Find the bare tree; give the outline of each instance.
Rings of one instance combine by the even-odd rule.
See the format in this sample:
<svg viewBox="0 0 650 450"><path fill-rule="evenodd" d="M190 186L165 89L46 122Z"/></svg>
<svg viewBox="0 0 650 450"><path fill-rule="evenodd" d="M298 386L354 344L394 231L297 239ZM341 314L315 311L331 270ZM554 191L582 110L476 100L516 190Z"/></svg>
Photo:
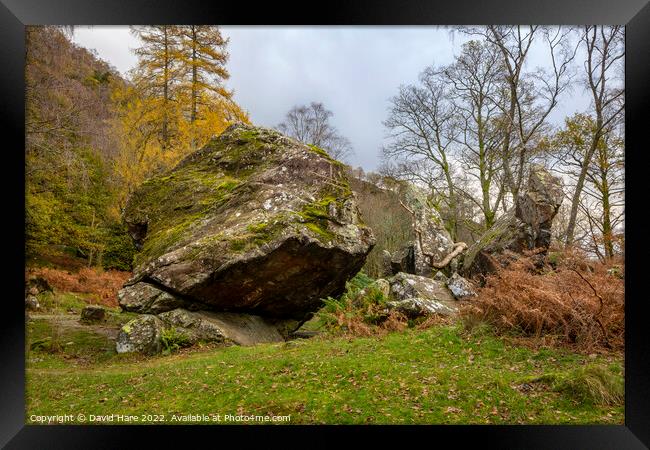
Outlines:
<svg viewBox="0 0 650 450"><path fill-rule="evenodd" d="M426 183L435 196L441 196L450 212L449 228L453 238L456 232L456 196L453 169L450 158L458 132L454 125L455 107L448 99L450 95L449 88L438 71L431 67L421 73L419 85L401 86L397 95L390 99L389 116L383 123L389 132L388 136L391 140L382 150L383 161L392 161L394 166L400 169L401 178L411 178Z"/></svg>
<svg viewBox="0 0 650 450"><path fill-rule="evenodd" d="M569 87L571 79L570 69L576 53L576 47L571 45L570 37L573 31L571 28L534 26L491 26L484 27L458 28L461 32L482 37L497 49L505 69L504 78L507 88L507 100L504 104L503 114L505 124L502 144L503 176L513 199L517 196L525 178L528 164L535 151L541 134L545 131L548 116L557 105L559 96ZM548 69L525 70L533 44L539 37L547 51L548 61Z"/></svg>
<svg viewBox="0 0 650 450"><path fill-rule="evenodd" d="M287 114L284 121L278 124L277 128L283 133L309 145L313 145L326 150L331 157L335 159L344 161L349 158L353 152L351 144L348 139L339 134L338 130L330 123L330 119L333 115L332 111L326 109L322 103L312 102L308 105L294 106Z"/></svg>
<svg viewBox="0 0 650 450"><path fill-rule="evenodd" d="M475 178L480 187L480 197L477 201L474 196L465 192L465 197L475 202L482 212L485 229L492 226L505 190L498 173L502 169L500 147L503 140L503 118L501 112L504 108L504 70L495 48L488 44L477 41L471 41L463 45L461 53L455 62L441 71L445 78L453 87L451 98L455 105L456 120L459 131L457 142L459 146L458 154L464 172Z"/></svg>
<svg viewBox="0 0 650 450"><path fill-rule="evenodd" d="M610 126L624 110L624 88L619 85L610 85L621 71L625 53L624 40L624 28L620 26L586 26L583 31L581 42L585 47L587 54L585 65L585 84L592 96L595 124L591 135L588 149L584 154L572 199L570 216L566 234L566 245L571 245L575 240L575 230L580 200L592 159L597 150L600 143Z"/></svg>
<svg viewBox="0 0 650 450"><path fill-rule="evenodd" d="M613 257L615 253L617 230L622 227L624 214L624 168L622 128L622 116L604 132L586 169L574 225L574 242L585 242L587 250L604 261ZM575 186L584 168L586 156L591 150L591 140L597 125L594 117L584 114L577 114L566 120L565 127L557 133L553 145L559 163L554 170L565 175ZM571 211L569 204L567 214L567 229ZM563 243L566 238L566 233L561 236Z"/></svg>

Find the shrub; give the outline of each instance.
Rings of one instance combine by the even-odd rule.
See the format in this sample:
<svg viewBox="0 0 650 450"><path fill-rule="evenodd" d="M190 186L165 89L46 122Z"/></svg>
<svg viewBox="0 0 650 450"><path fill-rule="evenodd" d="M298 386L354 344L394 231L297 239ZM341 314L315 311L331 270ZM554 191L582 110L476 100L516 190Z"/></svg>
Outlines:
<svg viewBox="0 0 650 450"><path fill-rule="evenodd" d="M60 292L69 292L93 294L97 297L96 301L106 306L117 306L117 292L131 275L131 272L125 272L112 270L104 271L100 269L85 267L74 272L44 267L27 270L26 277L34 276L39 276L45 279L56 290Z"/></svg>
<svg viewBox="0 0 650 450"><path fill-rule="evenodd" d="M103 254L103 267L106 269L114 269L128 271L132 270L132 264L136 251L135 245L123 225L110 227L107 239L106 248Z"/></svg>
<svg viewBox="0 0 650 450"><path fill-rule="evenodd" d="M191 345L189 337L184 333L173 327L162 329L161 336L161 341L163 350L163 354L169 354L178 350L181 348Z"/></svg>
<svg viewBox="0 0 650 450"><path fill-rule="evenodd" d="M539 266L537 258L523 258L513 263L507 268L487 277L486 284L480 291L477 298L468 303L461 312L461 316L466 323L486 323L493 327L497 332L515 334L534 339L539 342L571 346L581 350L606 349L621 350L624 345L624 281L621 277L610 274L606 265L587 260L578 254L553 255L555 268L548 265Z"/></svg>
<svg viewBox="0 0 650 450"><path fill-rule="evenodd" d="M534 380L535 381L542 382L550 385L553 390L564 394L578 402L604 406L617 405L621 404L624 399L624 380L622 375L600 365L588 365L584 367L577 368L567 373L563 373L559 374L555 373L545 375Z"/></svg>
<svg viewBox="0 0 650 450"><path fill-rule="evenodd" d="M346 292L338 299L329 297L323 300L325 305L315 315L320 328L324 329L333 334L343 334L357 336L368 336L385 333L391 331L399 331L408 327L408 321L406 317L395 311L387 311L386 306L387 299L375 284L373 279L369 277L363 272L359 272L355 277L346 284Z"/></svg>

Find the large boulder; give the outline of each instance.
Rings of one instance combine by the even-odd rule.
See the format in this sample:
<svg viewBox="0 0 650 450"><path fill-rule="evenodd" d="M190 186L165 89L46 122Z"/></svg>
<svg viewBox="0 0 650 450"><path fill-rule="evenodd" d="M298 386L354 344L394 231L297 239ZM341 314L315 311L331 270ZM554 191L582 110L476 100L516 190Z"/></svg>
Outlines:
<svg viewBox="0 0 650 450"><path fill-rule="evenodd" d="M468 249L463 259L461 273L467 276L484 275L495 271L500 267L504 267L524 251L536 249L543 254L550 246L552 221L558 211L564 196L562 180L553 176L542 166L534 165L531 170L526 191L518 196L513 207L505 214Z"/></svg>
<svg viewBox="0 0 650 450"><path fill-rule="evenodd" d="M232 126L200 150L188 156L173 169L146 181L128 200L124 214L124 219L139 251L133 276L118 295L123 310L157 314L179 308L244 313L277 320L285 327L288 321L304 321L322 305L321 298L343 294L346 281L359 271L374 243L373 232L360 221L357 205L344 174L343 166L317 147L302 144L273 130L238 124Z"/></svg>

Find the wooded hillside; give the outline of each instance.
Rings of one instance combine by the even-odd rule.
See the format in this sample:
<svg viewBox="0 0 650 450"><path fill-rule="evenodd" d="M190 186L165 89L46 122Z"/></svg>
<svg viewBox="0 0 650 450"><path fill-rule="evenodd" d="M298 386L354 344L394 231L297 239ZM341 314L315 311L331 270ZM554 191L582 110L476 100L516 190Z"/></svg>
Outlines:
<svg viewBox="0 0 650 450"><path fill-rule="evenodd" d="M120 215L129 193L146 178L167 168L234 122L248 122L248 116L231 99L232 94L220 82L228 76L224 66L228 56L225 50L226 42L215 27L160 27L133 31L143 36L143 46L137 50L141 62L128 79L88 50L74 44L65 30L51 26L27 27L26 88L26 250L28 257L62 251L85 259L89 265L129 270L135 249L121 222Z"/></svg>

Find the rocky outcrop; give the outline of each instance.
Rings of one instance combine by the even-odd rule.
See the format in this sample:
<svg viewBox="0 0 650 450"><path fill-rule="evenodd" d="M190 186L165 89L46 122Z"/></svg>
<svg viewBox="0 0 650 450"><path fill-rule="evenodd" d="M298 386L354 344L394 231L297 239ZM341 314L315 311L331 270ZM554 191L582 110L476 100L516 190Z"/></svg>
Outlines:
<svg viewBox="0 0 650 450"><path fill-rule="evenodd" d="M374 243L373 232L360 221L356 202L343 171L343 166L317 147L304 145L273 130L238 124L232 126L202 149L190 155L170 171L148 180L129 197L123 217L139 251L133 276L118 294L120 305L124 310L148 314L158 314L183 308L185 317L194 317L190 312L199 310L259 316L283 332L298 326L320 307L322 298L340 295L344 290L346 281L359 271Z"/></svg>
<svg viewBox="0 0 650 450"><path fill-rule="evenodd" d="M463 257L461 273L467 276L484 275L492 272L506 265L513 259L527 250L539 249L540 253L544 253L550 245L552 221L560 207L564 194L561 180L553 176L542 167L537 165L532 167L526 191L516 199L515 206L506 213L469 248Z"/></svg>
<svg viewBox="0 0 650 450"><path fill-rule="evenodd" d="M400 272L409 273L424 276L431 276L436 270L449 267L450 272L455 270L455 259L465 248L463 243L461 248L455 243L446 229L438 211L429 205L425 193L414 186L410 186L403 191L401 203L405 213L411 217L413 230L416 238L398 251L393 253L385 252L383 256L385 261L384 266L390 270L390 274L396 274Z"/></svg>
<svg viewBox="0 0 650 450"><path fill-rule="evenodd" d="M394 309L404 314L409 318L413 318L429 314L454 315L458 312L458 302L443 282L437 281L426 277L404 273L400 273L388 279L390 286L389 300L386 305L390 309Z"/></svg>

